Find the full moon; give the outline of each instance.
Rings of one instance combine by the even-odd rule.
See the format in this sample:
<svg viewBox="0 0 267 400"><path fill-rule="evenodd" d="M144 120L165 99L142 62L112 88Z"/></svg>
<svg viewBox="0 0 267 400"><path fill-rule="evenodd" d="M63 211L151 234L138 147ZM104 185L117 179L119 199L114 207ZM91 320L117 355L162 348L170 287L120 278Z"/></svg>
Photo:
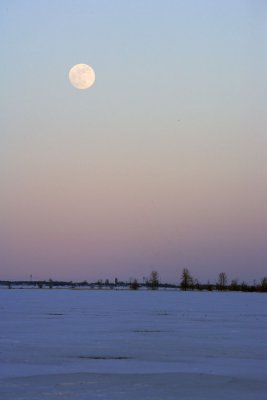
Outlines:
<svg viewBox="0 0 267 400"><path fill-rule="evenodd" d="M86 89L90 87L94 84L95 80L95 73L92 67L86 64L77 64L72 67L69 72L69 79L71 83L75 88L80 89Z"/></svg>

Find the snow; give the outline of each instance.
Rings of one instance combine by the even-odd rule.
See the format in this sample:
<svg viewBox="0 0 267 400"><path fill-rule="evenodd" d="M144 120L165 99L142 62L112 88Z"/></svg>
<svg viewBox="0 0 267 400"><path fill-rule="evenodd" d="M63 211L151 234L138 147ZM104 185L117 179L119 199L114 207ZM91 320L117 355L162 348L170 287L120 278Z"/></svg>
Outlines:
<svg viewBox="0 0 267 400"><path fill-rule="evenodd" d="M267 385L267 349L266 344L267 322L267 295L258 293L185 292L164 290L154 291L121 291L42 289L1 289L0 294L0 398L16 400L61 399L105 399L109 400L160 399L216 399L223 400L228 399L257 400L266 399Z"/></svg>

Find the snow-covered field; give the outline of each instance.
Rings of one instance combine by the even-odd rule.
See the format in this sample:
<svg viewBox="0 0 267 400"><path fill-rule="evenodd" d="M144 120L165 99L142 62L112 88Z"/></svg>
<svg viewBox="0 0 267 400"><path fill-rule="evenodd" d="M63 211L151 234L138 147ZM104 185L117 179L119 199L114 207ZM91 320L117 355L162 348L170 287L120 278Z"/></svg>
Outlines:
<svg viewBox="0 0 267 400"><path fill-rule="evenodd" d="M38 289L27 290L1 289L0 297L0 398L7 400L73 399L136 400L152 399L157 400L222 399L265 400L267 391L267 295L256 293L183 292L177 291L107 291Z"/></svg>

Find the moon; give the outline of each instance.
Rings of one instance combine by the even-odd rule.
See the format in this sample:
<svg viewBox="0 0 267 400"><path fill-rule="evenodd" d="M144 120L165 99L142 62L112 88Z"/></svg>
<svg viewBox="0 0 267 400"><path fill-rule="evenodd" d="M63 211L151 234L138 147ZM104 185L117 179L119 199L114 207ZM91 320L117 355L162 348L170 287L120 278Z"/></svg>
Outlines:
<svg viewBox="0 0 267 400"><path fill-rule="evenodd" d="M87 89L93 85L95 81L95 73L92 67L86 64L75 64L69 71L69 78L70 82L75 88L80 89Z"/></svg>

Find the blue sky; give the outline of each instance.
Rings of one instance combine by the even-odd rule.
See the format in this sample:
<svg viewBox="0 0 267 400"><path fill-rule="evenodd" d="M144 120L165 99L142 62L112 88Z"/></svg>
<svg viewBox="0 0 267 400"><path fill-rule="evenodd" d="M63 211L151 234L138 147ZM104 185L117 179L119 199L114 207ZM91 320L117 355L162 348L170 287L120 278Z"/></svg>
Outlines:
<svg viewBox="0 0 267 400"><path fill-rule="evenodd" d="M0 7L0 36L2 59L0 70L1 88L1 161L3 225L0 229L3 249L1 263L4 278L24 278L31 274L39 278L93 279L120 276L124 278L145 276L152 269L158 269L163 280L175 281L182 268L187 267L201 280L214 279L222 269L235 278L253 279L266 275L267 199L267 117L265 112L267 101L267 4L263 1L67 1L2 1ZM89 63L96 71L96 83L87 91L77 91L68 82L68 71L75 63Z"/></svg>

